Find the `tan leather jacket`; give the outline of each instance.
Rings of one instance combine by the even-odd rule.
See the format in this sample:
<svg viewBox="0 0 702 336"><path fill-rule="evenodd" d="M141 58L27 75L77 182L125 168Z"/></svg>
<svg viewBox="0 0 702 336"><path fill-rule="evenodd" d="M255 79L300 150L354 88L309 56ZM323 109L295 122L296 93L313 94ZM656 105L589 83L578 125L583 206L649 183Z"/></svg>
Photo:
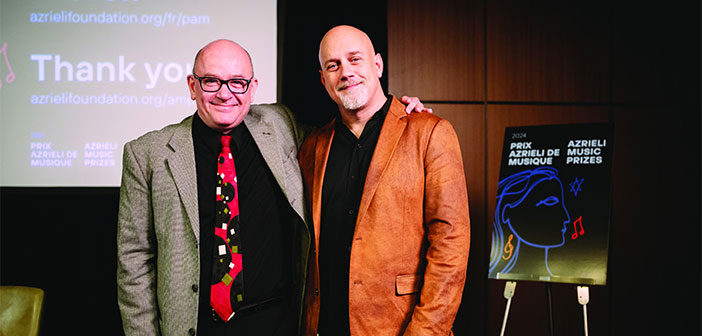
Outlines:
<svg viewBox="0 0 702 336"><path fill-rule="evenodd" d="M393 97L392 102L383 126L367 174L353 238L349 274L349 312L351 335L449 335L460 302L465 281L470 237L468 200L462 159L457 137L452 127L447 121L428 113L406 115L402 104ZM305 317L303 335L317 335L320 298L317 251L319 247L322 187L327 159L334 132L333 121L308 137L300 150L299 158L314 227L314 246L310 260L305 302Z"/></svg>

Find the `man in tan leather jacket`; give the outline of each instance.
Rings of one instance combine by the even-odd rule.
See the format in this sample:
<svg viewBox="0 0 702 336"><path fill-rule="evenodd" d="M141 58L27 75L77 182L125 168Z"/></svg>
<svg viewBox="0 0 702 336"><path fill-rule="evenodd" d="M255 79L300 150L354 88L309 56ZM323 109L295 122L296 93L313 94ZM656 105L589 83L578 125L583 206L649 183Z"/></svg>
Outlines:
<svg viewBox="0 0 702 336"><path fill-rule="evenodd" d="M456 135L450 123L429 113L406 114L404 105L394 97L385 95L380 84L383 62L367 35L354 27L339 26L329 30L322 40L319 53L321 80L330 96L339 105L339 112L334 121L309 136L301 147L299 159L313 223L314 240L306 292L304 335L449 335L460 301L465 281L470 237L468 200L461 153Z"/></svg>

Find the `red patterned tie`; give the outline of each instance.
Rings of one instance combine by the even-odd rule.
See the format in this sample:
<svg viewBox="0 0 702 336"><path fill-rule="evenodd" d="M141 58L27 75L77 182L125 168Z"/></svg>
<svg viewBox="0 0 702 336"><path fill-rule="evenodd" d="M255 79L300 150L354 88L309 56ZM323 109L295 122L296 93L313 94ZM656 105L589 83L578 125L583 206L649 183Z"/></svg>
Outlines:
<svg viewBox="0 0 702 336"><path fill-rule="evenodd" d="M216 197L215 239L213 261L211 293L211 306L222 320L227 321L233 317L236 310L243 300L243 267L242 263L241 238L239 227L239 207L238 203L239 193L234 162L229 146L232 136L221 136L222 148L218 158Z"/></svg>

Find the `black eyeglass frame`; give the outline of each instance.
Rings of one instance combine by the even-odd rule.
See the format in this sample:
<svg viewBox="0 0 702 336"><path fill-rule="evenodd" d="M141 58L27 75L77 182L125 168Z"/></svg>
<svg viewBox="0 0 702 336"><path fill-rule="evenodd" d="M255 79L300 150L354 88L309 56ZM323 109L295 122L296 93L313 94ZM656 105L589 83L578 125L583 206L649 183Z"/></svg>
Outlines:
<svg viewBox="0 0 702 336"><path fill-rule="evenodd" d="M236 94L242 94L247 92L250 86L250 84L254 76L249 79L241 78L234 78L226 80L221 79L217 77L207 76L200 77L193 73L191 74L195 79L199 81L201 89L205 92L218 92L221 88L221 86L226 84L226 86L230 91L231 93ZM203 87L202 80L204 79L215 79L220 82L219 87L215 90L208 90ZM245 90L240 92L234 90L228 85L230 81L242 81L246 82Z"/></svg>

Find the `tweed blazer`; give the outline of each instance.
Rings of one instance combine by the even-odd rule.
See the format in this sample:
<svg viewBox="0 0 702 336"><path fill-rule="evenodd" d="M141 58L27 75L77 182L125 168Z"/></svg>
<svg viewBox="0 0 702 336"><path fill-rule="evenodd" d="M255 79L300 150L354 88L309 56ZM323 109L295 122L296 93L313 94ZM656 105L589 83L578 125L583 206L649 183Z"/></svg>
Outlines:
<svg viewBox="0 0 702 336"><path fill-rule="evenodd" d="M118 286L118 299L125 335L186 335L197 330L198 296L196 289L200 279L199 258L200 229L197 192L197 185L191 116L178 123L144 135L124 145L122 183L121 187L117 238L118 254L117 282ZM303 188L297 157L297 149L303 138L290 111L282 105L252 105L244 121L267 164L290 204L299 217L293 230L294 237L292 256L296 256L293 284L296 290L296 299L301 306L311 234L305 223Z"/></svg>
<svg viewBox="0 0 702 336"><path fill-rule="evenodd" d="M465 280L470 237L468 200L461 153L455 132L447 121L428 113L405 114L403 104L393 97L392 102L384 122L366 177L351 247L349 277L349 318L351 335L449 335L461 298ZM321 227L332 223L320 223L322 208L322 185L334 131L333 121L308 137L300 150L300 162L314 228L314 247L310 265L305 304L305 335L317 334L320 297L326 294L319 291L318 242Z"/></svg>

